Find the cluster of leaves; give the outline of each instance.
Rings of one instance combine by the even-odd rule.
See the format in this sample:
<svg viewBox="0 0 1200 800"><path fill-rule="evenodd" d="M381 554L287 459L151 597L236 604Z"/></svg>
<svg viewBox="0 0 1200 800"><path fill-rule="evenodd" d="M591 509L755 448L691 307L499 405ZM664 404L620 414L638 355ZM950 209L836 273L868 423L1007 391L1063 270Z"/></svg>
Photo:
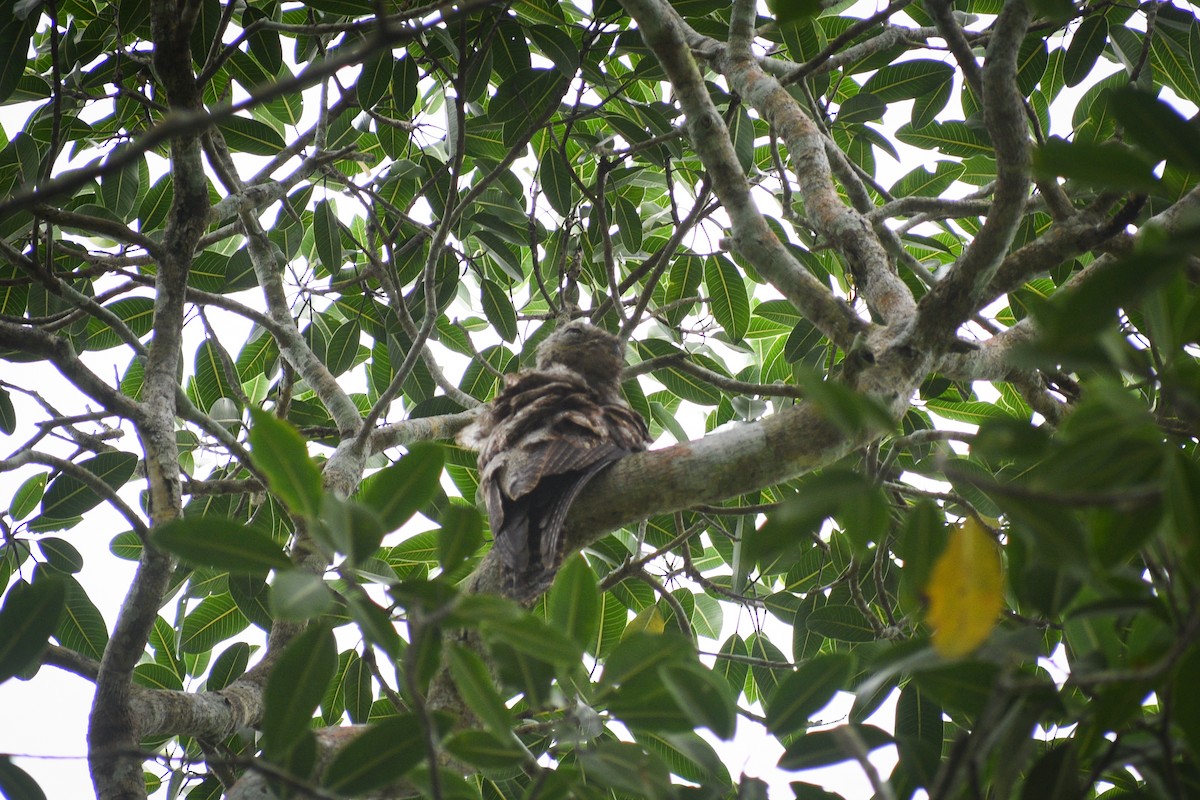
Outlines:
<svg viewBox="0 0 1200 800"><path fill-rule="evenodd" d="M280 793L311 785L348 797L396 784L431 797L756 797L763 785L729 775L710 739L731 739L739 712L780 740L784 770L831 765L895 744L899 764L880 784L891 794L1015 798L1200 794L1200 575L1197 362L1196 227L1143 237L1114 256L1086 249L1053 257L1055 221L1048 204L1030 203L1008 252L1020 268L985 322L996 333L1035 320L1043 336L1012 355L1011 370L1041 368L1073 408L1056 430L1040 425L1015 381L978 394L968 379L932 373L898 429L816 474L614 532L568 560L547 597L531 610L468 589L487 548L473 454L451 445L416 444L392 465L380 452L353 494L326 490L320 467L352 440L321 377L340 379L348 405L365 415L378 406L398 425L440 421L494 396L503 375L528 365L553 316L590 303L594 320L613 329L638 316L626 397L665 442L702 417L705 433L791 407L802 394L847 432L880 425L877 406L827 378L847 356L741 255L725 252L708 178L658 63L615 0L591 5L524 0L427 21L377 23L367 0L197 2L191 54L214 124L205 146L234 156L245 191L205 175L214 209L189 269L177 460L189 497L178 520L152 527L120 497L162 453L117 449L103 433L136 426L128 409L95 388L115 368L112 394L140 404L155 306L153 291L176 190L161 129L187 133L161 103L149 2L59 1L41 18L30 2L0 13L0 99L29 113L22 132L0 142L0 196L17 200L0 218L0 322L43 334L55 346L4 344L0 357L21 365L0 382L0 430L35 432L0 468L29 471L0 520L0 679L32 676L44 661L88 673L112 646L104 618L78 578L85 561L72 543L106 502L128 522L110 545L116 558L143 559L148 543L179 558L133 679L143 691L219 692L243 678L258 650L254 630L307 625L273 661L257 737L209 743L168 728L147 735L149 791L217 798L229 774L265 774ZM998 175L974 86L929 45L935 9L901 3L908 27L879 32L833 6L817 14L758 21L776 71L827 133L879 217L899 217L900 276L917 299L940 267L957 262L985 223L982 202ZM1082 209L1127 197L1126 225L1195 205L1200 133L1155 91L1200 104L1200 22L1184 8L1111 4L1074 10L1048 4L1020 47L1017 85L1029 108L1036 172ZM836 247L824 247L787 172L797 155L725 80L707 83L742 171L781 211L766 221L801 267L853 302L861 290ZM729 2L672 2L702 50L728 37ZM253 207L288 291L281 307L238 213ZM49 360L102 411L38 388ZM311 727L351 722L367 728L332 756ZM9 796L39 797L30 779L0 756L0 786ZM883 178L899 142L922 150L926 162L896 179ZM811 731L837 691L856 695L848 720ZM242 340L208 317L230 313L254 324ZM934 419L974 426L953 451ZM736 604L752 610L753 630L725 630ZM964 15L996 15L1003 2L963 0ZM1052 118L1070 109L1070 137L1048 138ZM911 103L908 122L889 132L884 113ZM419 511L438 528L396 532ZM833 793L795 782L798 798L825 798ZM458 701L436 704L444 683ZM875 714L893 699L891 725Z"/></svg>

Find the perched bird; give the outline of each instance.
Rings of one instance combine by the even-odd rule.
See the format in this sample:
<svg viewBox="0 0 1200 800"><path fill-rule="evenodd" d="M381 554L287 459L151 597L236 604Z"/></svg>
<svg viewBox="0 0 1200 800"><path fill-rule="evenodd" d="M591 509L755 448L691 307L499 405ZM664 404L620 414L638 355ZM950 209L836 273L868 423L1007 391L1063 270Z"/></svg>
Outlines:
<svg viewBox="0 0 1200 800"><path fill-rule="evenodd" d="M646 424L620 395L620 376L624 361L622 340L579 319L559 328L537 348L536 368L505 377L505 388L459 436L460 444L479 450L480 489L484 498L496 549L502 558L512 596L525 601L534 598L550 585L563 557L562 529L569 507L586 483L602 468L632 452L644 450L649 441Z"/></svg>

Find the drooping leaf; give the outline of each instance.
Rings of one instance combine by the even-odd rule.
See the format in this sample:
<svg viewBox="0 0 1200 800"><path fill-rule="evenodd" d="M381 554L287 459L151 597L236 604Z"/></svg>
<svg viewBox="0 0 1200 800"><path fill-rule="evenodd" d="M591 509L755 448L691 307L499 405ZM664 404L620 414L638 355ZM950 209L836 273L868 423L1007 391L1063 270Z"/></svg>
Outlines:
<svg viewBox="0 0 1200 800"><path fill-rule="evenodd" d="M252 457L256 467L265 474L272 492L293 511L311 518L319 512L322 494L320 473L308 455L304 441L292 426L272 415L257 409L251 409L251 416L254 423L249 435Z"/></svg>
<svg viewBox="0 0 1200 800"><path fill-rule="evenodd" d="M600 594L596 585L596 576L582 556L578 555L567 560L556 576L548 596L548 607L551 621L557 629L565 633L581 646L586 648L595 643L600 624Z"/></svg>
<svg viewBox="0 0 1200 800"><path fill-rule="evenodd" d="M929 600L928 621L934 628L933 647L946 658L961 657L974 651L990 634L996 623L1003 604L1003 578L1000 560L995 543L976 519L971 516L950 537L945 550L934 565L925 593Z"/></svg>
<svg viewBox="0 0 1200 800"><path fill-rule="evenodd" d="M890 743L893 739L884 731L872 725L845 725L830 729L806 733L789 746L778 762L781 769L798 770L830 765L856 758L859 752L872 750Z"/></svg>
<svg viewBox="0 0 1200 800"><path fill-rule="evenodd" d="M749 301L744 279L741 274L730 260L721 256L713 256L705 260L704 275L713 314L733 341L740 341L745 334L749 323L750 315Z"/></svg>
<svg viewBox="0 0 1200 800"><path fill-rule="evenodd" d="M10 588L0 609L0 683L19 673L35 661L45 647L49 638L56 629L66 601L66 587L62 581L52 576L44 576L30 584L20 583Z"/></svg>
<svg viewBox="0 0 1200 800"><path fill-rule="evenodd" d="M290 642L271 670L264 693L263 731L264 752L276 759L285 757L309 729L309 723L337 666L337 655L332 632L325 626L313 625Z"/></svg>
<svg viewBox="0 0 1200 800"><path fill-rule="evenodd" d="M835 653L816 657L800 666L796 672L786 677L768 700L767 713L767 729L777 735L791 733L805 725L810 717L829 702L837 690L844 688L853 666L853 659L849 654Z"/></svg>
<svg viewBox="0 0 1200 800"><path fill-rule="evenodd" d="M204 516L180 518L156 527L150 536L154 543L182 558L190 564L249 574L262 572L266 570L287 568L291 563L278 544L268 536L257 529L232 520Z"/></svg>

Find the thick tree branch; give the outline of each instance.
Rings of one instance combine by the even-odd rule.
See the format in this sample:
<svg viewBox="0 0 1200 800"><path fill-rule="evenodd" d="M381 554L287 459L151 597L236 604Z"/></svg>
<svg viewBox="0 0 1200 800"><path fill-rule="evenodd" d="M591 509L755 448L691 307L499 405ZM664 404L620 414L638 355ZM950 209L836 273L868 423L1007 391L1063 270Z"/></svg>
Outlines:
<svg viewBox="0 0 1200 800"><path fill-rule="evenodd" d="M839 346L848 347L865 323L795 260L767 225L751 198L749 185L736 157L725 122L713 104L698 67L688 51L682 26L677 13L667 4L658 0L627 0L623 5L637 21L643 37L666 71L687 117L688 133L693 146L709 173L715 191L731 219L734 248L744 257L815 325Z"/></svg>
<svg viewBox="0 0 1200 800"><path fill-rule="evenodd" d="M787 145L808 219L845 259L867 304L889 324L909 319L915 307L911 292L899 278L870 222L861 214L848 206L838 194L820 128L808 117L780 82L765 72L747 49L739 52L731 43L727 58L714 60L714 64L729 80L731 88L768 121Z"/></svg>
<svg viewBox="0 0 1200 800"><path fill-rule="evenodd" d="M194 134L171 139L171 175L174 197L161 247L156 276L153 334L146 359L138 433L145 453L149 516L155 526L179 517L182 501L175 421L178 386L176 376L181 354L183 314L187 279L196 243L204 231L208 201L207 182L201 161L199 143ZM138 720L131 714L129 704L133 670L141 657L171 575L174 560L145 541L136 573L102 657L88 729L89 767L99 799L145 796L140 759L111 757L104 751L135 751L138 745ZM202 99L191 68L190 34L199 10L198 1L178 4L157 4L151 11L155 67L173 108L193 114L202 109Z"/></svg>
<svg viewBox="0 0 1200 800"><path fill-rule="evenodd" d="M1023 102L1016 80L1018 50L1027 28L1030 14L1024 0L1009 0L997 20L983 75L983 100L985 119L997 158L997 177L992 207L984 224L956 265L919 303L916 347L928 347L952 337L957 327L979 307L1023 217L1030 184L1030 149Z"/></svg>
<svg viewBox="0 0 1200 800"><path fill-rule="evenodd" d="M313 389L342 432L356 431L363 417L349 396L304 340L296 326L288 302L282 279L282 264L278 261L275 250L252 210L243 208L238 213L247 237L249 255L266 303L268 315L273 324L269 329L276 338L281 353ZM205 137L210 161L231 193L240 193L244 189L223 139L218 132L209 132Z"/></svg>

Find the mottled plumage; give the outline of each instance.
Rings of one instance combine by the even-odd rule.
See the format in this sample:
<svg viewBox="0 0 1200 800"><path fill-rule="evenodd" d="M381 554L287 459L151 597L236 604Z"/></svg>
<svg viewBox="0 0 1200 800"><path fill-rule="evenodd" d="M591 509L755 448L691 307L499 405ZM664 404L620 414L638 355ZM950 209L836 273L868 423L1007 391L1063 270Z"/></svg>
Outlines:
<svg viewBox="0 0 1200 800"><path fill-rule="evenodd" d="M630 453L644 450L649 440L645 422L622 398L619 390L624 348L618 338L580 320L559 328L538 348L536 368L505 377L505 388L458 437L465 446L479 449L480 490L484 497L496 549L504 561L513 596L528 600L547 589L563 558L561 532L570 505L589 480L604 467Z"/></svg>

